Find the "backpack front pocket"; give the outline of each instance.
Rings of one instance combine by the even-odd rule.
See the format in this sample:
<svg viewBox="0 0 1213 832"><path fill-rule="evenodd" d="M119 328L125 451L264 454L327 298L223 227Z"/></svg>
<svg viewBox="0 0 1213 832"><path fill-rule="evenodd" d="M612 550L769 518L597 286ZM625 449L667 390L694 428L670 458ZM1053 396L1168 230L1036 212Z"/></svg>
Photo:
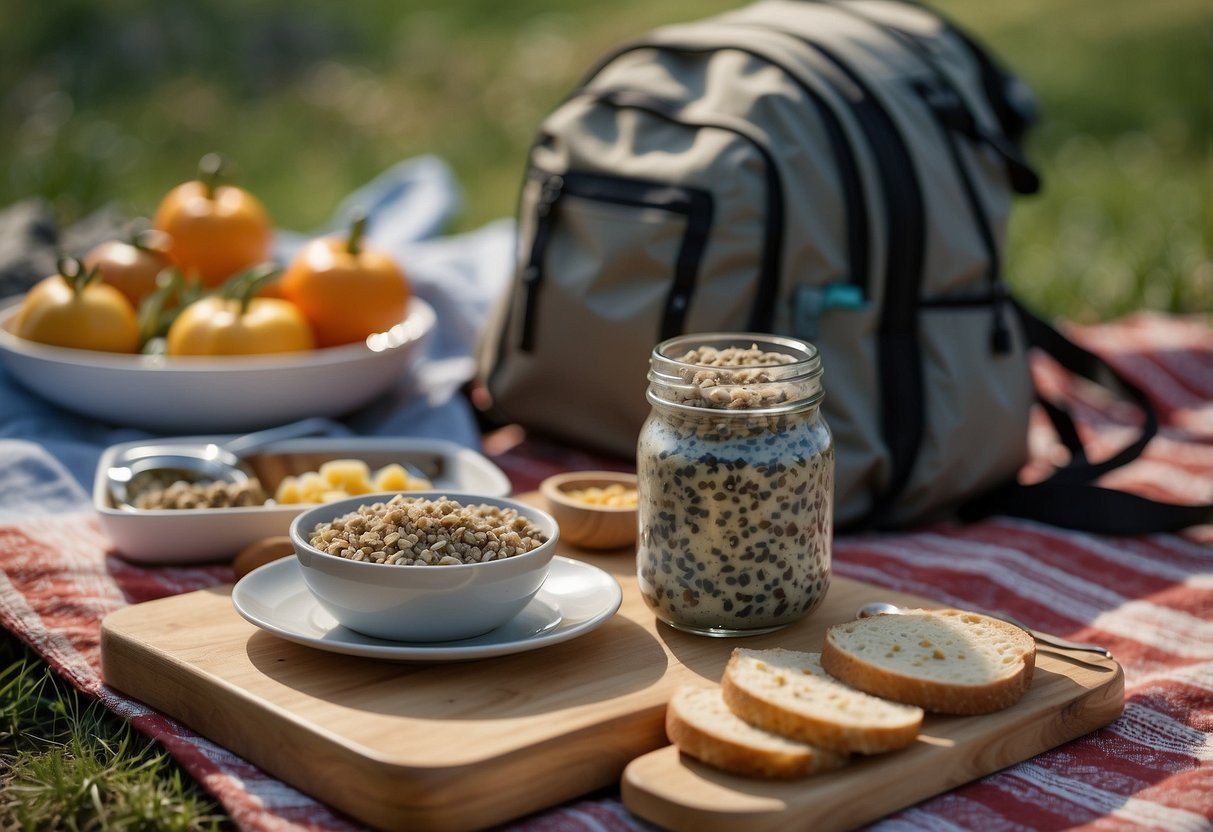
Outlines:
<svg viewBox="0 0 1213 832"><path fill-rule="evenodd" d="M559 174L535 174L540 190L532 245L522 277L522 305L518 347L525 353L535 349L541 307L555 307L551 314L584 316L616 326L650 328L642 341L650 346L681 331L688 310L712 224L713 196L703 189L582 172ZM561 235L552 236L553 224L560 223ZM559 272L559 281L548 280L549 272ZM561 302L561 294L572 302Z"/></svg>
<svg viewBox="0 0 1213 832"><path fill-rule="evenodd" d="M509 326L503 332L503 354L488 381L495 405L506 418L555 436L581 437L580 442L617 454L634 453L634 438L647 412L646 371L650 350L670 332L681 332L692 304L712 226L714 197L703 189L581 171L552 174L535 167L527 184L534 209L529 250L520 251L522 272Z"/></svg>

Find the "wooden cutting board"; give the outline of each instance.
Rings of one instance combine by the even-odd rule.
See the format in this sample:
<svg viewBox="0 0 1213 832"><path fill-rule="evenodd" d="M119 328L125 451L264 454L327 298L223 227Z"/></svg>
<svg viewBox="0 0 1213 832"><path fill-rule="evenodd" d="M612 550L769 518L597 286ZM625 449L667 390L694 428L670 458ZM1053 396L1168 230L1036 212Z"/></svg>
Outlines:
<svg viewBox="0 0 1213 832"><path fill-rule="evenodd" d="M1032 688L1018 704L999 714L970 717L927 716L916 743L898 752L858 758L839 771L792 781L764 781L730 775L706 766L668 746L639 757L626 767L621 784L624 805L633 813L667 829L720 832L810 829L819 832L851 829L1028 758L1114 721L1123 711L1123 672L1114 661L1086 654L1040 648Z"/></svg>
<svg viewBox="0 0 1213 832"><path fill-rule="evenodd" d="M931 720L915 747L809 782L773 785L712 774L665 747L664 707L674 689L684 682L715 683L735 645L819 650L826 626L852 618L862 602L878 599L932 606L929 601L836 577L822 607L806 620L780 633L742 639L714 639L687 635L657 624L637 592L631 552L595 555L562 546L560 553L596 564L615 576L625 592L620 612L600 628L572 641L517 655L453 664L404 664L339 655L287 642L248 624L233 608L227 586L137 604L112 613L102 624L102 668L106 683L179 720L276 776L366 824L387 829L475 829L511 820L622 780L624 800L635 814L673 828L732 829L742 820L772 828L824 817L834 826L856 824L1014 763L1109 723L1123 708L1123 676L1115 661L1041 653L1032 690L1019 704L999 715Z"/></svg>

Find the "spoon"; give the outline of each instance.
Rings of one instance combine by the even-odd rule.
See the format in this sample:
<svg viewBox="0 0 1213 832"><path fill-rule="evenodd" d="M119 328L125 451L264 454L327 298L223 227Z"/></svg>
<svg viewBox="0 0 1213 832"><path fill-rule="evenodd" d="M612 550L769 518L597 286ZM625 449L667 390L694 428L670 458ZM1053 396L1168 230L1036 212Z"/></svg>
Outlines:
<svg viewBox="0 0 1213 832"><path fill-rule="evenodd" d="M240 484L252 479L254 474L242 458L272 443L287 439L317 435L347 435L351 432L344 425L325 418L314 417L233 438L220 443L202 442L195 444L180 442L151 443L130 448L121 453L105 472L114 503L124 509L133 508L134 484L137 478L159 472L171 472L175 477L195 481L218 481Z"/></svg>
<svg viewBox="0 0 1213 832"><path fill-rule="evenodd" d="M1008 616L991 614L987 613L992 617L997 618L1021 629L1033 636L1036 641L1042 644L1058 648L1076 650L1096 653L1108 658L1112 658L1110 651L1103 647L1095 644L1074 642L1043 634ZM886 602L873 602L862 605L856 616L862 618L883 614L899 614L906 613L908 609Z"/></svg>

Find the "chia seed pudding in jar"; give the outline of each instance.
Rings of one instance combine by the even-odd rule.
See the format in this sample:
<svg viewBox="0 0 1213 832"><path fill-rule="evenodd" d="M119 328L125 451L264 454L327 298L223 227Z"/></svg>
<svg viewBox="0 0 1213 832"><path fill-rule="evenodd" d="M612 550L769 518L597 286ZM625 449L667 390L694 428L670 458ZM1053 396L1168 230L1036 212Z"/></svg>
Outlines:
<svg viewBox="0 0 1213 832"><path fill-rule="evenodd" d="M813 611L826 596L830 581L834 482L834 443L819 409L823 395L820 357L815 346L792 338L753 334L702 334L677 337L658 344L651 356L647 396L653 408L640 433L637 452L639 533L637 571L641 594L660 620L678 629L710 636L742 636L771 632L791 624Z"/></svg>

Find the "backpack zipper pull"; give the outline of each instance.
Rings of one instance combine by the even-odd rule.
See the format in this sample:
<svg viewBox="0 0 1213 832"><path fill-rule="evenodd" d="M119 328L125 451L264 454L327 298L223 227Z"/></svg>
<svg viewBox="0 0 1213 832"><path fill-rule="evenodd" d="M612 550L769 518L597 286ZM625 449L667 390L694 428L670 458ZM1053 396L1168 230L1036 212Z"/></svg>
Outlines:
<svg viewBox="0 0 1213 832"><path fill-rule="evenodd" d="M812 342L817 338L820 332L820 321L825 312L836 309L860 310L866 305L866 299L861 287L849 282L841 282L817 286L801 286L798 290L793 312L794 320L794 330L797 337Z"/></svg>
<svg viewBox="0 0 1213 832"><path fill-rule="evenodd" d="M524 352L530 352L534 345L534 320L536 313L539 291L543 276L542 262L550 233L551 217L555 204L559 200L565 182L560 175L551 175L545 179L536 206L536 228L527 264L521 277L524 309L519 345L519 349Z"/></svg>

